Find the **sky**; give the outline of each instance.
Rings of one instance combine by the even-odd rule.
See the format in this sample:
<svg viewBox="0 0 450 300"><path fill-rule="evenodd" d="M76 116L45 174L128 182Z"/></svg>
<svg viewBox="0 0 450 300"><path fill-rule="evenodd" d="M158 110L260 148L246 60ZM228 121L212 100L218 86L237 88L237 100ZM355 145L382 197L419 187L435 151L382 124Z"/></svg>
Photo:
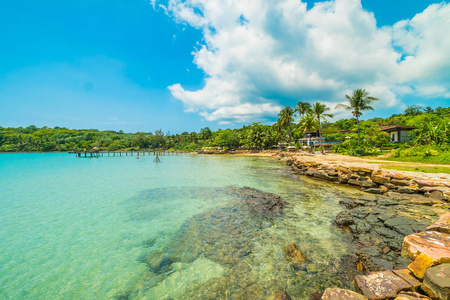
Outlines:
<svg viewBox="0 0 450 300"><path fill-rule="evenodd" d="M345 95L363 87L373 96L381 99L374 104L375 112L365 112L362 118L383 117L402 112L409 105L450 107L450 3L420 0L342 0L320 1L280 0L107 0L40 0L0 1L0 127L39 126L152 132L158 129L172 133L198 131L205 126L213 129L236 128L257 121L267 124L273 123L284 106L295 106L297 102L323 102L329 106L336 119L352 117L349 112L335 109L336 104L345 102Z"/></svg>

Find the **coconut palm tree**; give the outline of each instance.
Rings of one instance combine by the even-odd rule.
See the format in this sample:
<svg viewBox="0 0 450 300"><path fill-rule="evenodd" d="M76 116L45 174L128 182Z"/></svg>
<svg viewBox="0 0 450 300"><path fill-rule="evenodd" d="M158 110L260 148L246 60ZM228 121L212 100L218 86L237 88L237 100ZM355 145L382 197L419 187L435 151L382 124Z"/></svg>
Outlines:
<svg viewBox="0 0 450 300"><path fill-rule="evenodd" d="M344 108L348 110L352 110L352 113L355 117L357 121L358 135L358 144L360 144L360 133L359 118L362 114L362 111L367 110L375 110L369 105L374 101L380 100L377 98L368 96L369 93L364 90L366 89L359 89L353 90L353 94L350 98L349 94L344 96L349 100L349 105L344 104L340 104L336 105L336 108Z"/></svg>
<svg viewBox="0 0 450 300"><path fill-rule="evenodd" d="M322 154L324 154L324 150L322 146L321 133L321 119L326 120L327 116L328 117L332 118L334 116L331 114L329 114L325 112L331 109L319 101L312 106L312 112L317 119L318 123L319 137Z"/></svg>
<svg viewBox="0 0 450 300"><path fill-rule="evenodd" d="M310 133L314 130L317 130L318 126L318 122L316 118L312 113L309 113L305 115L299 120L299 126L303 133L306 131ZM311 134L309 134L309 149L310 153L312 151Z"/></svg>
<svg viewBox="0 0 450 300"><path fill-rule="evenodd" d="M289 106L286 106L285 108L281 110L278 116L280 117L280 122L283 127L287 128L288 132L289 139L289 143L291 143L292 139L291 138L291 132L290 127L291 123L295 120L293 118L295 114L295 112L293 108Z"/></svg>
<svg viewBox="0 0 450 300"><path fill-rule="evenodd" d="M296 110L299 114L301 118L302 117L306 115L311 109L311 104L306 102L298 102L296 106Z"/></svg>

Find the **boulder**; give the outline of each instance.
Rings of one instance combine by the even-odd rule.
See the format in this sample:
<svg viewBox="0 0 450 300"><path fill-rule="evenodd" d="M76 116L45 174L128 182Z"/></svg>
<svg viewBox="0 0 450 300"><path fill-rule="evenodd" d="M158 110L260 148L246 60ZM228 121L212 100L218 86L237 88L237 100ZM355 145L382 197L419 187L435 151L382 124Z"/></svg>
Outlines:
<svg viewBox="0 0 450 300"><path fill-rule="evenodd" d="M444 233L450 234L450 213L445 213L447 214L442 215L439 220L432 225L426 228L428 229L425 230L430 231L436 231Z"/></svg>
<svg viewBox="0 0 450 300"><path fill-rule="evenodd" d="M357 275L355 278L354 283L356 291L360 292L370 300L381 299L392 299L397 296L398 292L408 290L412 290L412 286L407 282L395 274L391 271L384 271L382 272L378 272L367 275Z"/></svg>
<svg viewBox="0 0 450 300"><path fill-rule="evenodd" d="M272 193L268 193L252 188L248 187L244 187L238 190L239 195L242 196L247 206L251 208L254 211L258 213L269 213L280 214L285 202L282 201L280 196Z"/></svg>
<svg viewBox="0 0 450 300"><path fill-rule="evenodd" d="M422 288L429 296L433 298L437 298L442 300L446 300L450 299L450 264L444 264L427 269L425 273L425 276Z"/></svg>
<svg viewBox="0 0 450 300"><path fill-rule="evenodd" d="M364 296L355 292L343 289L333 288L330 288L326 289L321 299L324 300L366 300L368 299Z"/></svg>
<svg viewBox="0 0 450 300"><path fill-rule="evenodd" d="M357 186L361 186L361 181L360 181L356 179L349 179L348 182L348 184Z"/></svg>
<svg viewBox="0 0 450 300"><path fill-rule="evenodd" d="M284 251L294 265L299 265L304 261L307 259L306 255L299 250L296 245L297 244L291 244L285 247L284 246Z"/></svg>
<svg viewBox="0 0 450 300"><path fill-rule="evenodd" d="M443 263L450 263L450 234L432 231L426 231L409 235L404 238L402 252L408 255L411 260L415 260L407 267L413 272L415 276L421 279L424 277L425 270L429 267Z"/></svg>
<svg viewBox="0 0 450 300"><path fill-rule="evenodd" d="M419 294L415 292L400 292L394 300L431 300L429 297Z"/></svg>
<svg viewBox="0 0 450 300"><path fill-rule="evenodd" d="M338 226L340 227L347 226L354 224L354 219L352 215L347 211L341 211L336 217L334 223Z"/></svg>

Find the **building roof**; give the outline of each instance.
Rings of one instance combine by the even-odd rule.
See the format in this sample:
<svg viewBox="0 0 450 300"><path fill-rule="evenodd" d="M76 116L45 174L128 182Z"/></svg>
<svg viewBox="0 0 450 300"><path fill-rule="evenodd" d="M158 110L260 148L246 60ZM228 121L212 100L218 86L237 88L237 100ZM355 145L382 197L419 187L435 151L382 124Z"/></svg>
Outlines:
<svg viewBox="0 0 450 300"><path fill-rule="evenodd" d="M380 128L381 131L388 131L388 132L400 130L410 130L419 129L415 126L405 126L395 125L393 126L388 126Z"/></svg>

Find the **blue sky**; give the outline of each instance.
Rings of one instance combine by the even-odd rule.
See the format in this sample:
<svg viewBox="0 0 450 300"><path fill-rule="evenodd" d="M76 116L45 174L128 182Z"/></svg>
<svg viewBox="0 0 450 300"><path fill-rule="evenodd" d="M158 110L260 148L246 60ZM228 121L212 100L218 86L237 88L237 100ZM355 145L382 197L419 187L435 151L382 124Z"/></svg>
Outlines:
<svg viewBox="0 0 450 300"><path fill-rule="evenodd" d="M265 1L208 0L194 1L169 0L89 1L28 1L0 1L0 126L11 127L34 125L39 126L123 130L127 132L152 131L161 128L166 132L198 131L203 127L217 128L238 127L253 121L273 122L280 108L286 105L294 106L299 100L311 102L321 100L333 107L352 89L362 87L381 100L374 113L369 113L365 117L384 116L400 112L408 105L448 106L450 94L448 87L450 82L448 44L450 9L446 2L430 6L434 1L378 0L358 0L308 1L306 5L297 0ZM363 45L360 50L349 50L351 45ZM337 117L348 117L345 112L335 111Z"/></svg>

